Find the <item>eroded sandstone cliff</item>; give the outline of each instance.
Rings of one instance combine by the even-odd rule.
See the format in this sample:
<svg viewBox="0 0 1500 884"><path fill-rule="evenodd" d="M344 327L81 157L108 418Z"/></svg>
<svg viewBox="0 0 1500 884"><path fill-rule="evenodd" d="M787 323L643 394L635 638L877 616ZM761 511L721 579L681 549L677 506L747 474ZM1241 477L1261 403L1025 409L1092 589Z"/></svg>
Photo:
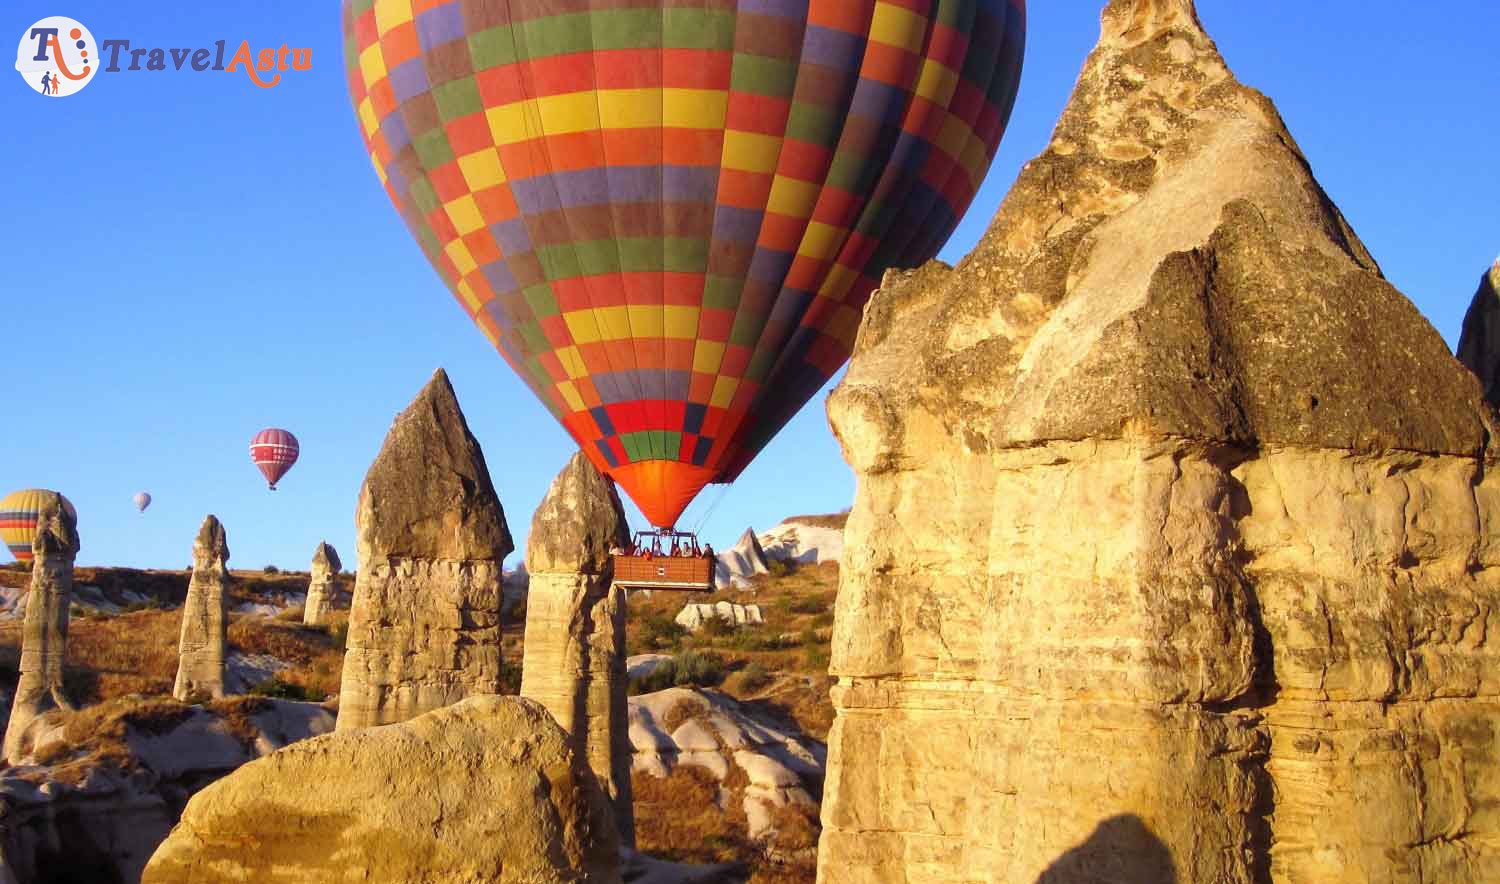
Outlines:
<svg viewBox="0 0 1500 884"><path fill-rule="evenodd" d="M1500 879L1500 752L1494 726L1499 712L1500 486L1487 445L1495 425L1477 384L1411 304L1393 288L1318 183L1269 99L1235 80L1187 0L1113 0L1103 12L1102 35L1046 150L1025 167L981 245L955 271L936 264L890 278L869 304L848 376L829 400L829 417L860 482L848 528L834 639L835 704L819 874L823 884L886 881L1476 882Z"/></svg>

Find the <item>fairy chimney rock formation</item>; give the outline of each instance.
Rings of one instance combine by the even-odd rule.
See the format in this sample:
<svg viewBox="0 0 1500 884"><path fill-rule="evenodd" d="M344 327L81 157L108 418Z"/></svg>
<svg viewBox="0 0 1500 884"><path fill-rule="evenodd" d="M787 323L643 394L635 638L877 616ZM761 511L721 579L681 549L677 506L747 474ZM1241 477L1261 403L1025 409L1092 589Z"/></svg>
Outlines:
<svg viewBox="0 0 1500 884"><path fill-rule="evenodd" d="M1486 444L1496 431L1477 382L1379 268L1321 188L1269 99L1236 81L1186 0L1115 0L1047 149L1024 168L979 247L959 265L891 274L868 305L847 376L828 401L829 418L858 480L838 594L831 672L837 676L818 881L1307 881L1500 881L1500 762L1500 480Z"/></svg>
<svg viewBox="0 0 1500 884"><path fill-rule="evenodd" d="M615 485L578 452L556 478L533 517L525 560L530 577L525 635L521 695L541 702L571 737L576 751L587 760L614 806L616 825L625 844L634 845L625 667L625 591L614 586L610 548L629 542L628 525Z"/></svg>
<svg viewBox="0 0 1500 884"><path fill-rule="evenodd" d="M224 682L227 636L228 599L230 578L227 564L230 554L225 530L215 515L208 515L202 524L193 547L193 569L182 611L179 647L179 664L173 694L177 699L185 701L197 697L221 698L225 695Z"/></svg>
<svg viewBox="0 0 1500 884"><path fill-rule="evenodd" d="M59 494L46 491L40 506L36 531L32 543L33 556L30 589L23 628L19 680L17 685L3 744L4 760L16 765L27 752L27 728L43 713L56 708L73 709L63 689L63 673L73 582L74 561L80 547L75 518Z"/></svg>
<svg viewBox="0 0 1500 884"><path fill-rule="evenodd" d="M1481 278L1479 287L1466 314L1457 351L1457 358L1480 379L1487 401L1500 407L1500 258L1494 264Z"/></svg>
<svg viewBox="0 0 1500 884"><path fill-rule="evenodd" d="M309 587L304 608L304 626L322 626L328 624L328 617L339 592L339 574L342 569L342 564L335 549L325 542L321 542L312 560Z"/></svg>
<svg viewBox="0 0 1500 884"><path fill-rule="evenodd" d="M500 686L502 561L515 548L479 444L470 432L445 372L439 370L408 408L397 417L362 485L356 516L359 569L356 580L341 687L338 729L364 727L402 721L472 696L498 693Z"/></svg>

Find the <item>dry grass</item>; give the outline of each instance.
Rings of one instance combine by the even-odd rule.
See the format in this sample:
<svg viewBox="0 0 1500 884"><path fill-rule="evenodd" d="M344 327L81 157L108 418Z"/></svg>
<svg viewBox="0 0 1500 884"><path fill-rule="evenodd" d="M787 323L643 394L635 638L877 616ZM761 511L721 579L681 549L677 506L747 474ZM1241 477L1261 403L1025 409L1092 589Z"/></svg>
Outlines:
<svg viewBox="0 0 1500 884"><path fill-rule="evenodd" d="M140 611L116 616L71 619L64 676L65 689L73 702L84 707L132 695L158 696L171 694L177 672L181 609ZM277 676L283 681L300 687L311 697L325 697L338 692L343 660L342 630L338 626L347 623L347 612L333 612L333 628L312 628L256 617L232 618L229 628L230 650L251 654L269 654L292 664ZM18 676L22 623L18 620L0 622L0 685L13 688Z"/></svg>
<svg viewBox="0 0 1500 884"><path fill-rule="evenodd" d="M169 694L176 676L180 611L147 610L108 618L71 619L64 675L65 688L71 700L80 705L89 705L132 694ZM18 676L22 623L15 620L0 622L0 681L12 687Z"/></svg>
<svg viewBox="0 0 1500 884"><path fill-rule="evenodd" d="M290 667L276 674L280 681L299 687L310 698L325 698L339 692L344 656L344 638L347 632L348 611L330 611L330 624L326 627L305 627L299 622L293 623L256 617L247 617L232 621L229 630L229 640L232 648L248 654L267 654L290 663Z"/></svg>
<svg viewBox="0 0 1500 884"><path fill-rule="evenodd" d="M698 766L679 765L669 776L660 778L638 772L631 777L638 849L651 855L677 862L701 863L738 863L748 867L751 860L760 858L759 848L747 841L741 803L728 800L726 811L718 808L720 785L708 771ZM740 818L738 826L733 818L737 813Z"/></svg>
<svg viewBox="0 0 1500 884"><path fill-rule="evenodd" d="M37 764L52 766L51 778L74 785L82 782L93 769L106 766L126 771L131 765L131 755L127 741L130 729L151 734L166 733L192 715L193 708L170 697L130 695L116 698L73 712L49 713L61 717L63 740L50 745L36 757Z"/></svg>
<svg viewBox="0 0 1500 884"><path fill-rule="evenodd" d="M748 820L743 810L744 790L748 782L742 770L733 764L722 785L704 768L681 764L665 778L637 772L632 777L637 848L650 855L676 862L704 864L731 864L753 884L811 884L817 875L815 851L818 833L815 810L790 806L773 810L773 822L780 830L765 843L748 838Z"/></svg>

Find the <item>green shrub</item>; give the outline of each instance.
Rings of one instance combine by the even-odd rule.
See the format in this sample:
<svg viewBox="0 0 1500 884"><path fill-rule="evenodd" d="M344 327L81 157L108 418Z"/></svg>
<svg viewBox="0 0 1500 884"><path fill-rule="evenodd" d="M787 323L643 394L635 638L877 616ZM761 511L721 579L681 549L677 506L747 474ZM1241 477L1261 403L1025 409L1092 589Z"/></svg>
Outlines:
<svg viewBox="0 0 1500 884"><path fill-rule="evenodd" d="M717 616L710 616L703 620L698 633L701 637L717 639L730 636L736 633L735 624L724 618Z"/></svg>
<svg viewBox="0 0 1500 884"><path fill-rule="evenodd" d="M830 654L827 647L809 645L804 648L803 661L806 668L817 671L826 672L830 664Z"/></svg>
<svg viewBox="0 0 1500 884"><path fill-rule="evenodd" d="M249 689L249 694L255 696L304 701L320 701L325 698L311 696L304 686L298 684L286 682L273 676L256 684Z"/></svg>
<svg viewBox="0 0 1500 884"><path fill-rule="evenodd" d="M504 695L519 695L522 681L522 666L518 663L502 662L500 668L500 693Z"/></svg>
<svg viewBox="0 0 1500 884"><path fill-rule="evenodd" d="M774 632L767 626L747 627L740 628L729 644L734 649L744 651L775 651L797 646L801 641L795 637L786 637Z"/></svg>
<svg viewBox="0 0 1500 884"><path fill-rule="evenodd" d="M685 686L714 687L723 682L726 672L725 660L719 654L703 651L688 651L674 658L661 661L649 676L630 682L630 694L650 693L672 687Z"/></svg>
<svg viewBox="0 0 1500 884"><path fill-rule="evenodd" d="M825 613L830 609L833 600L820 596L792 598L787 607L790 613L814 615Z"/></svg>
<svg viewBox="0 0 1500 884"><path fill-rule="evenodd" d="M770 559L767 563L768 571L771 577L778 578L788 576L794 569L792 565L788 561L779 559Z"/></svg>
<svg viewBox="0 0 1500 884"><path fill-rule="evenodd" d="M266 575L277 575L281 573L279 568L276 565L268 565L263 568L263 573Z"/></svg>
<svg viewBox="0 0 1500 884"><path fill-rule="evenodd" d="M769 685L774 679L760 663L752 662L743 669L736 673L732 680L732 686L738 693L745 694L753 693Z"/></svg>
<svg viewBox="0 0 1500 884"><path fill-rule="evenodd" d="M653 614L644 621L641 628L641 643L646 649L654 651L674 651L680 648L681 643L689 634L687 629L664 614Z"/></svg>

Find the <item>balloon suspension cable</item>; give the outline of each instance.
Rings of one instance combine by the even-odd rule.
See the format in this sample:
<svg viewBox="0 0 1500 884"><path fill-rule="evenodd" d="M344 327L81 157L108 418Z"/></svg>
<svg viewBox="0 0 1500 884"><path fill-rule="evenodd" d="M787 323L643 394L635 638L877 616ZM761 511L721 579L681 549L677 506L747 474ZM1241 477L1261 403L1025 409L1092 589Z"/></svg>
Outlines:
<svg viewBox="0 0 1500 884"><path fill-rule="evenodd" d="M725 498L731 486L727 483L721 485L719 489L715 494L709 506L694 527L692 533L696 535L700 534L708 521L715 511Z"/></svg>

